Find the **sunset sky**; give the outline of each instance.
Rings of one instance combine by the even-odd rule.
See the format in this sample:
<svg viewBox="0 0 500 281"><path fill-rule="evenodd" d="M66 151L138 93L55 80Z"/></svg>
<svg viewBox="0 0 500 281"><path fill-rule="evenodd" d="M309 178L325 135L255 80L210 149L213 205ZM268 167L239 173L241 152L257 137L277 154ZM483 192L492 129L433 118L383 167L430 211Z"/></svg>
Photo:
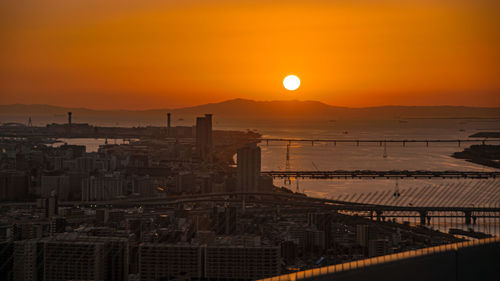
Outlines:
<svg viewBox="0 0 500 281"><path fill-rule="evenodd" d="M500 0L446 0L442 1L420 0L375 1L365 0L254 1L128 0L0 0L0 104L22 103L31 105L35 103L103 109L143 109L187 106L236 98L263 100L295 99L321 101L332 105L356 107L384 105L441 105L500 106ZM298 91L287 91L281 82L287 74L295 74L302 80Z"/></svg>

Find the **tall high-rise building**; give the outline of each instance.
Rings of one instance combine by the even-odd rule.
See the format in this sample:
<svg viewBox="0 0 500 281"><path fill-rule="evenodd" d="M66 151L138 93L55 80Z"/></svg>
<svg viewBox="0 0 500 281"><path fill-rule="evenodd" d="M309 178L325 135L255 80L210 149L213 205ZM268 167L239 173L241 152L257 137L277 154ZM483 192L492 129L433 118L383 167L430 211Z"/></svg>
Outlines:
<svg viewBox="0 0 500 281"><path fill-rule="evenodd" d="M212 133L212 114L205 114L205 117L197 117L196 122L196 147L199 153L199 157L203 160L210 160L212 153L213 148Z"/></svg>
<svg viewBox="0 0 500 281"><path fill-rule="evenodd" d="M256 143L252 143L245 146L237 150L237 168L238 190L247 192L258 191L259 189L260 174L261 168L261 150Z"/></svg>

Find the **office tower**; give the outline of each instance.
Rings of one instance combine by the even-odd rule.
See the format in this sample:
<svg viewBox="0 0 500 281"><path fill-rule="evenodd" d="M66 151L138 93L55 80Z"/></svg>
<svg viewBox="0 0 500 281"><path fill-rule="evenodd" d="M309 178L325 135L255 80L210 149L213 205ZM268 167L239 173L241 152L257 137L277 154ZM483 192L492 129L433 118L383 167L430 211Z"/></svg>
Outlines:
<svg viewBox="0 0 500 281"><path fill-rule="evenodd" d="M183 245L163 244L143 243L139 245L139 272L142 280L145 281L168 280L172 280L177 276L183 275L190 278L197 278L202 277L202 256L200 246Z"/></svg>
<svg viewBox="0 0 500 281"><path fill-rule="evenodd" d="M245 146L237 150L237 168L238 190L246 192L255 192L259 190L259 186L261 165L261 149L254 143Z"/></svg>
<svg viewBox="0 0 500 281"><path fill-rule="evenodd" d="M211 159L213 147L212 134L212 114L205 114L205 117L197 117L196 122L196 147L198 151L199 156L202 160L206 161Z"/></svg>
<svg viewBox="0 0 500 281"><path fill-rule="evenodd" d="M229 280L239 279L250 280L279 275L281 263L280 247L269 247L267 246L253 247L231 246L219 245L208 245L205 250L205 278L217 278Z"/></svg>

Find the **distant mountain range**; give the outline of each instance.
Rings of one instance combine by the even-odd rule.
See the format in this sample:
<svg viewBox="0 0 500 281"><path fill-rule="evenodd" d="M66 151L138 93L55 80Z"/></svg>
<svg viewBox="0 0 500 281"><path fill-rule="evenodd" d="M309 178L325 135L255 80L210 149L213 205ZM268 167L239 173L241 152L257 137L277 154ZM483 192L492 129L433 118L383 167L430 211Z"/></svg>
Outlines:
<svg viewBox="0 0 500 281"><path fill-rule="evenodd" d="M212 103L190 107L170 109L134 110L97 110L82 108L70 108L47 105L26 105L20 104L0 105L0 122L21 122L26 123L30 115L34 124L50 123L55 122L59 123L66 122L68 110L73 113L73 122L78 123L86 123L106 125L115 124L155 125L164 124L167 112L172 112L173 121L178 121L177 124L193 124L195 116L211 113L219 120L239 120L243 121L262 120L280 120L284 119L317 120L376 119L384 120L424 118L500 118L500 108L487 108L456 106L385 106L358 108L339 107L329 105L316 101L257 101L242 99L234 99L216 103Z"/></svg>

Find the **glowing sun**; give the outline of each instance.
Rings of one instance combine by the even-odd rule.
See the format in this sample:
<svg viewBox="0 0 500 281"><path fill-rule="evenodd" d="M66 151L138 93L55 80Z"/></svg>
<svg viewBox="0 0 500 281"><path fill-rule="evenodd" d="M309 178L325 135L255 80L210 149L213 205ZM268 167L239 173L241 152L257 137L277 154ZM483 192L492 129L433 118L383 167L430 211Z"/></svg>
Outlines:
<svg viewBox="0 0 500 281"><path fill-rule="evenodd" d="M288 90L292 91L298 89L300 85L300 79L295 75L289 75L284 78L283 83L284 87Z"/></svg>

